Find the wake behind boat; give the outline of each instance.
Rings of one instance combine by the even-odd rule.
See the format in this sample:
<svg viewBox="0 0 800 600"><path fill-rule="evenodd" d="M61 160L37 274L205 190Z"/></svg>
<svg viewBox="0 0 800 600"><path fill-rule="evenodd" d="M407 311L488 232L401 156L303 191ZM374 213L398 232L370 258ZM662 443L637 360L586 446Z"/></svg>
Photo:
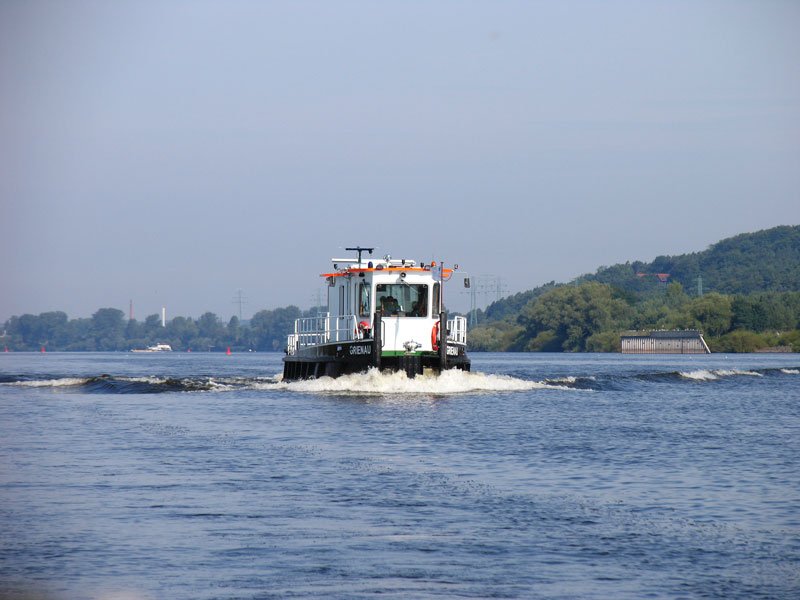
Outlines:
<svg viewBox="0 0 800 600"><path fill-rule="evenodd" d="M454 269L444 269L441 265L420 263L407 259L393 259L388 255L380 260L361 260L364 252L372 254L373 248L346 248L358 253L357 258L332 259L334 271L322 274L328 285L328 312L320 316L296 319L293 333L288 336L283 376L285 380L311 379L324 376L335 377L345 374L363 372L372 367L380 370L403 371L410 377L427 372L439 373L448 369L470 370L470 361L466 352L467 331L465 318L459 315L449 320L442 301L443 284L452 276Z"/></svg>

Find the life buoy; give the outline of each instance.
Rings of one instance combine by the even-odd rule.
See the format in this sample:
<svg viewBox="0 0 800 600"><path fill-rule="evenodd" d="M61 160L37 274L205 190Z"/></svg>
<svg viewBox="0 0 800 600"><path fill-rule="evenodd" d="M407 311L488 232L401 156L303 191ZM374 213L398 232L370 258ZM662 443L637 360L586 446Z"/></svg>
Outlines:
<svg viewBox="0 0 800 600"><path fill-rule="evenodd" d="M431 338L431 344L433 351L438 351L439 347L439 339L440 321L436 321L432 329Z"/></svg>

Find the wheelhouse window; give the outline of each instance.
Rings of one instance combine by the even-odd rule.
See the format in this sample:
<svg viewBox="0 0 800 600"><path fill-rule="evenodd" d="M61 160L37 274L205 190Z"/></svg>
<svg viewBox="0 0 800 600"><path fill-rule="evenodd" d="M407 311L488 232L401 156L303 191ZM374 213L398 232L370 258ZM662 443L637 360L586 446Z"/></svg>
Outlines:
<svg viewBox="0 0 800 600"><path fill-rule="evenodd" d="M424 284L376 284L376 307L386 316L421 317L428 317L428 286Z"/></svg>
<svg viewBox="0 0 800 600"><path fill-rule="evenodd" d="M371 306L370 297L371 286L367 283L360 283L358 287L358 315L361 317L370 317Z"/></svg>

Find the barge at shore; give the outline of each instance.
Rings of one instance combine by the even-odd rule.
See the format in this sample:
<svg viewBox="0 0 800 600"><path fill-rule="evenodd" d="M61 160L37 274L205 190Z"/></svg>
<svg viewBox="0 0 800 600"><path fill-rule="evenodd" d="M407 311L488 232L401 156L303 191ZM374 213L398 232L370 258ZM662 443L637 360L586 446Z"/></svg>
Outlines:
<svg viewBox="0 0 800 600"><path fill-rule="evenodd" d="M631 331L621 334L621 353L626 354L710 354L711 352L700 331L696 330L659 330L655 331Z"/></svg>
<svg viewBox="0 0 800 600"><path fill-rule="evenodd" d="M297 319L285 349L283 379L287 380L310 379L324 376L335 377L346 374L364 372L371 368L382 370L403 371L410 377L429 372L438 373L448 369L470 370L470 361L466 353L467 331L465 318L458 315L449 320L443 304L443 285L458 267L446 269L434 262L426 264L407 259L393 259L389 256L376 260L363 260L365 251L372 255L373 248L346 248L357 253L357 258L333 258L333 271L322 274L328 285L328 312L319 316Z"/></svg>

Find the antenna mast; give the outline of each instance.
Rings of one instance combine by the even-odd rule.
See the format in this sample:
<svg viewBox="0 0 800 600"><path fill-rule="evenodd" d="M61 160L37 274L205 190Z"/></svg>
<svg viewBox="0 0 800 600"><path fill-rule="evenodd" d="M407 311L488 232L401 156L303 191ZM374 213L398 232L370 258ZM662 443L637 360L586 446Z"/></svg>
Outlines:
<svg viewBox="0 0 800 600"><path fill-rule="evenodd" d="M362 252L368 251L371 256L375 248L373 247L362 247L358 246L356 247L349 247L344 249L347 251L356 251L358 254L358 263L360 266L361 262Z"/></svg>
<svg viewBox="0 0 800 600"><path fill-rule="evenodd" d="M236 295L232 301L234 304L238 304L238 309L239 321L242 322L242 309L243 305L247 303L246 299L243 295L242 289L238 289Z"/></svg>

